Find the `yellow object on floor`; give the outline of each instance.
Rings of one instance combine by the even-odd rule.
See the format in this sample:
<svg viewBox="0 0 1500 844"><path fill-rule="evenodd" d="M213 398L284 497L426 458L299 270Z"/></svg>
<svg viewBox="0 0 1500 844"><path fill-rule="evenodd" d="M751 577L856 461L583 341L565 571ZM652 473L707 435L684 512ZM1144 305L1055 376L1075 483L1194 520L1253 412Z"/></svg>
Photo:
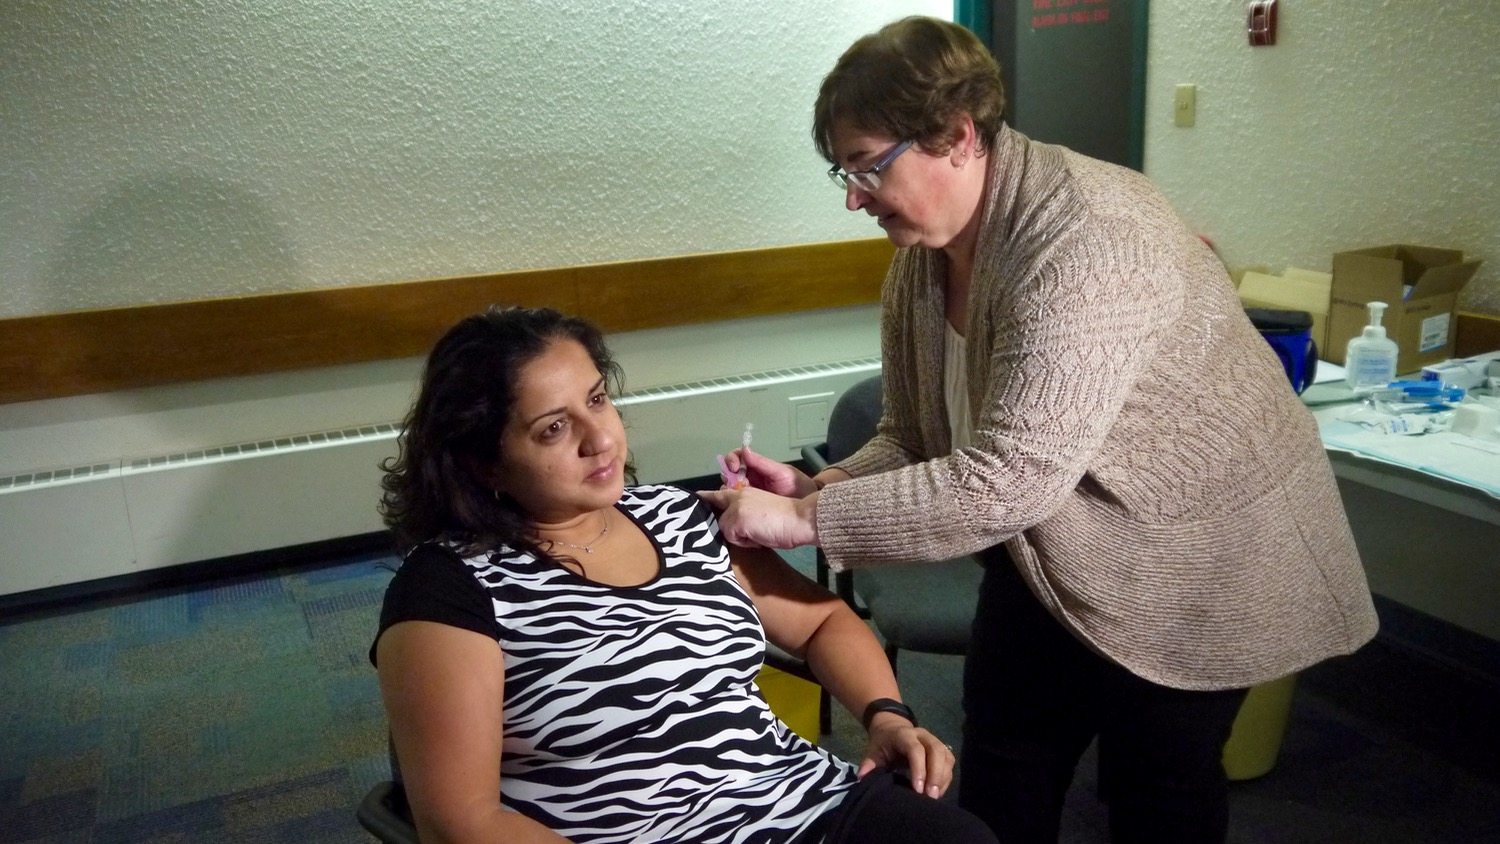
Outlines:
<svg viewBox="0 0 1500 844"><path fill-rule="evenodd" d="M814 683L765 665L756 677L756 683L775 714L799 735L814 744L819 743L819 729L820 687Z"/></svg>
<svg viewBox="0 0 1500 844"><path fill-rule="evenodd" d="M1266 774L1274 767L1288 724L1296 675L1292 674L1251 688L1233 724L1231 735L1224 748L1223 761L1226 774L1231 781L1252 779Z"/></svg>

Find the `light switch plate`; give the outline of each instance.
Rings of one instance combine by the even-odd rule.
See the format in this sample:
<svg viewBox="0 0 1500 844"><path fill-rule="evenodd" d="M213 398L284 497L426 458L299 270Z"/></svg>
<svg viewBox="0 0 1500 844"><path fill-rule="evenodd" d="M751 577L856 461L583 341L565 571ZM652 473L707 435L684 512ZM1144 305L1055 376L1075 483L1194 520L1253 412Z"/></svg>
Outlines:
<svg viewBox="0 0 1500 844"><path fill-rule="evenodd" d="M1196 117L1196 84L1179 84L1175 86L1174 105L1174 124L1179 127L1194 127Z"/></svg>

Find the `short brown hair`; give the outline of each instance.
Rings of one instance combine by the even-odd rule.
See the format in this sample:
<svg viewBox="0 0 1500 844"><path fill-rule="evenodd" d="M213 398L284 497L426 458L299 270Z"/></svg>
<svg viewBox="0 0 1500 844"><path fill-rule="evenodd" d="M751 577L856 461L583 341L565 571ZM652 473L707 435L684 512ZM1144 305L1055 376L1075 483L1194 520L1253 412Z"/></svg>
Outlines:
<svg viewBox="0 0 1500 844"><path fill-rule="evenodd" d="M965 112L973 119L982 149L1001 128L1005 101L998 63L982 42L963 26L934 18L914 16L898 20L852 43L823 81L814 107L813 138L820 154L833 163L832 132L835 120L845 120L860 131L886 135L897 140L914 140L927 151L945 153L952 147L952 119Z"/></svg>

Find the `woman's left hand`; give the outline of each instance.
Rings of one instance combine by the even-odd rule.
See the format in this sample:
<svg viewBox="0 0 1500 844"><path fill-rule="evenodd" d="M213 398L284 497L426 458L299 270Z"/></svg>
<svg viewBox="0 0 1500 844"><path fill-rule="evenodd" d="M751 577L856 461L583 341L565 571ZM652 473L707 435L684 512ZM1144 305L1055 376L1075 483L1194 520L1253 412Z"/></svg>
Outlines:
<svg viewBox="0 0 1500 844"><path fill-rule="evenodd" d="M697 494L718 510L721 533L728 542L739 546L787 549L817 544L815 517L816 496L801 499L783 497L763 490L751 488L739 490L726 489L701 491Z"/></svg>
<svg viewBox="0 0 1500 844"><path fill-rule="evenodd" d="M914 790L934 798L941 797L952 783L955 758L951 748L926 729L913 726L894 714L887 720L876 719L872 723L864 758L856 774L861 778L877 767L894 769L905 768L912 782Z"/></svg>

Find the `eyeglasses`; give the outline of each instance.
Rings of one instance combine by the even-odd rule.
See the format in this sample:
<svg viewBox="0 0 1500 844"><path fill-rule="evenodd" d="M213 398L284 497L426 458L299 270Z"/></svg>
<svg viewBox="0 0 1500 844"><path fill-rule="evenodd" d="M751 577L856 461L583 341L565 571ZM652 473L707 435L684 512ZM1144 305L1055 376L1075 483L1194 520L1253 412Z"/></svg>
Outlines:
<svg viewBox="0 0 1500 844"><path fill-rule="evenodd" d="M875 192L881 185L880 173L902 154L914 145L915 141L907 140L896 145L871 167L865 170L846 172L836 163L826 172L829 178L840 190L847 190L850 183L867 192Z"/></svg>

